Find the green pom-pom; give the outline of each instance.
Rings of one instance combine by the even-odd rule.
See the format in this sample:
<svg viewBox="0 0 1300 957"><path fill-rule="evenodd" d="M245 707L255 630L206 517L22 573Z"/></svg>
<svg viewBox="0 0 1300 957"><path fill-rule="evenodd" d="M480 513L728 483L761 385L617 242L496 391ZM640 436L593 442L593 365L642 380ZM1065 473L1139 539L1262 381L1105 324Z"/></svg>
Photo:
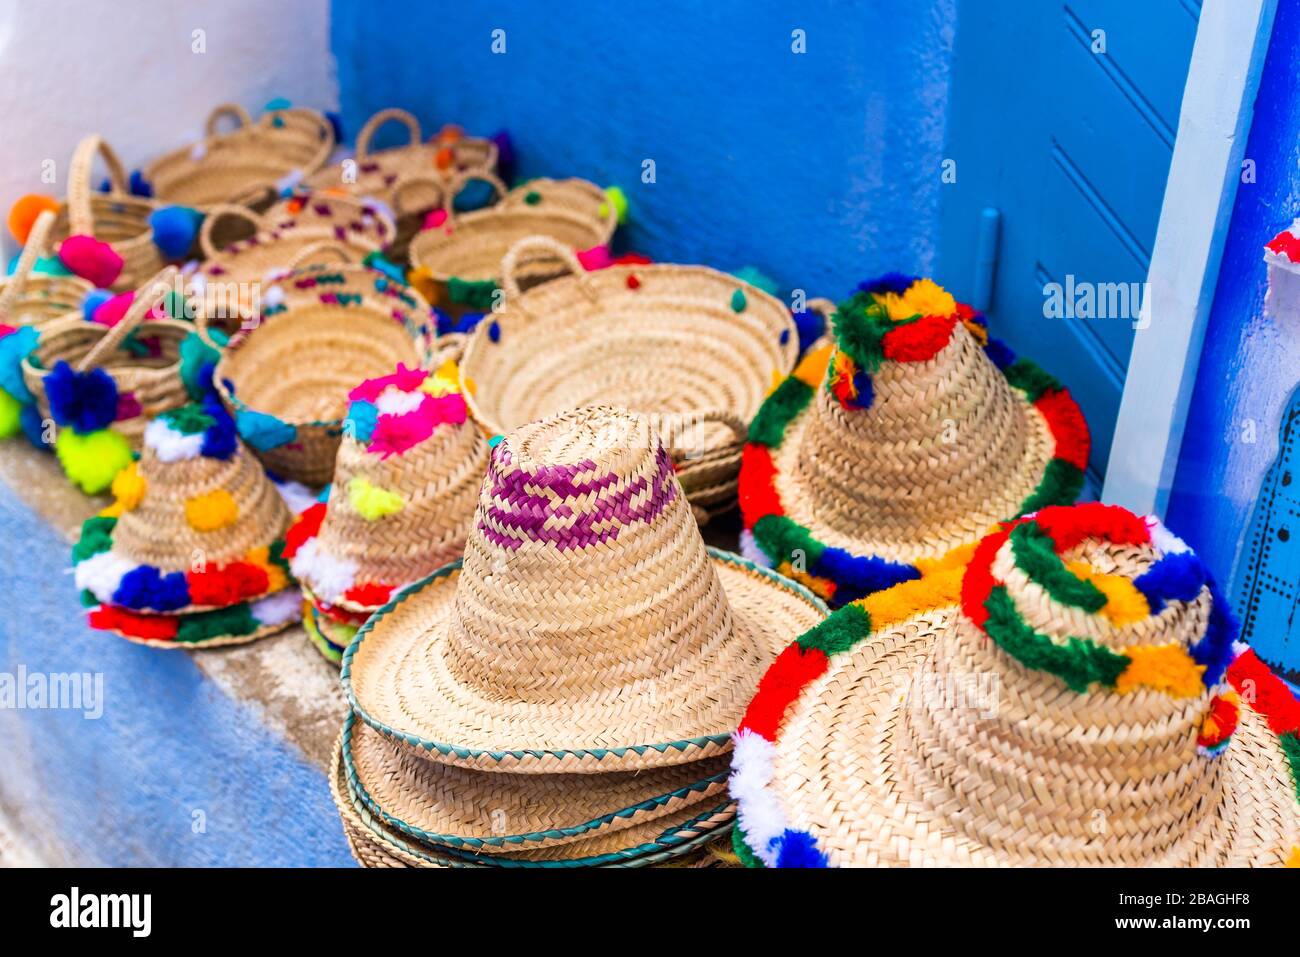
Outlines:
<svg viewBox="0 0 1300 957"><path fill-rule="evenodd" d="M106 429L82 435L69 428L60 428L55 443L55 452L68 478L86 494L95 495L108 490L115 476L133 460L131 448L123 435L110 429Z"/></svg>
<svg viewBox="0 0 1300 957"><path fill-rule="evenodd" d="M871 633L871 618L866 609L858 605L850 604L838 610L796 640L802 650L818 649L824 652L828 657L849 649Z"/></svg>
<svg viewBox="0 0 1300 957"><path fill-rule="evenodd" d="M163 413L160 417L168 426L183 435L190 435L204 432L216 424L215 419L198 404L191 403Z"/></svg>
<svg viewBox="0 0 1300 957"><path fill-rule="evenodd" d="M1029 402L1036 402L1045 392L1061 390L1062 384L1056 379L1028 359L1020 359L1004 370L1005 377L1011 385L1025 393Z"/></svg>
<svg viewBox="0 0 1300 957"><path fill-rule="evenodd" d="M877 302L870 294L860 292L838 306L832 320L835 334L839 348L853 360L861 370L873 376L884 360L883 337L889 331L905 323L896 323L890 319L886 307Z"/></svg>
<svg viewBox="0 0 1300 957"><path fill-rule="evenodd" d="M21 431L21 413L22 405L6 391L0 388L0 439L12 437Z"/></svg>
<svg viewBox="0 0 1300 957"><path fill-rule="evenodd" d="M203 398L205 393L205 383L200 380L200 373L205 366L218 360L221 354L210 345L197 333L192 332L186 335L179 348L181 378L190 397L197 400ZM228 340L224 333L213 328L209 333L215 341L224 346Z"/></svg>
<svg viewBox="0 0 1300 957"><path fill-rule="evenodd" d="M808 530L782 515L769 515L761 518L755 523L752 531L757 545L775 565L788 561L794 563L798 561L804 569L815 567L822 556L825 546L812 537Z"/></svg>
<svg viewBox="0 0 1300 957"><path fill-rule="evenodd" d="M245 603L226 608L184 616L179 620L176 640L181 643L195 643L223 637L234 637L251 634L258 629L259 624L252 614L249 605Z"/></svg>
<svg viewBox="0 0 1300 957"><path fill-rule="evenodd" d="M454 276L449 278L447 283L448 295L453 302L477 311L486 311L492 308L495 300L496 284L493 280L463 280Z"/></svg>
<svg viewBox="0 0 1300 957"><path fill-rule="evenodd" d="M801 380L791 376L783 381L762 405L749 426L748 440L774 449L780 447L787 429L792 420L807 407L814 394L813 388Z"/></svg>
<svg viewBox="0 0 1300 957"><path fill-rule="evenodd" d="M83 522L80 538L72 549L72 562L76 564L95 555L109 550L112 545L112 536L117 519L110 516L94 516Z"/></svg>
<svg viewBox="0 0 1300 957"><path fill-rule="evenodd" d="M1069 505L1074 503L1081 493L1084 479L1084 472L1073 464L1063 459L1053 458L1046 467L1043 476L1035 490L1021 505L1020 514L1034 512L1051 505Z"/></svg>
<svg viewBox="0 0 1300 957"><path fill-rule="evenodd" d="M607 198L607 203L612 204L617 216L617 222L620 226L626 223L628 211L628 200L622 189L617 186L610 186L605 188L604 192ZM599 214L602 218L607 216L609 212L609 206L601 203Z"/></svg>
<svg viewBox="0 0 1300 957"><path fill-rule="evenodd" d="M743 289L736 289L733 293L730 302L731 309L737 313L743 312L747 305L747 298L744 293Z"/></svg>
<svg viewBox="0 0 1300 957"><path fill-rule="evenodd" d="M536 205L540 203L542 199L542 195L536 191L530 191L524 195L524 202L529 205Z"/></svg>

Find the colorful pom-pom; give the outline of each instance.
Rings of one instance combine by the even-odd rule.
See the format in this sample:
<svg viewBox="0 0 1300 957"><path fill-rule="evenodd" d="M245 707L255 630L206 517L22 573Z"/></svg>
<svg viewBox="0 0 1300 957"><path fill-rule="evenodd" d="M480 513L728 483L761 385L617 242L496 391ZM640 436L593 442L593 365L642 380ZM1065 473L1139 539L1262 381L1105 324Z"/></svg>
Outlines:
<svg viewBox="0 0 1300 957"><path fill-rule="evenodd" d="M149 213L148 221L152 229L154 243L166 259L173 260L184 259L188 254L198 234L204 216L196 210L183 206L168 206Z"/></svg>
<svg viewBox="0 0 1300 957"><path fill-rule="evenodd" d="M628 208L628 201L625 193L619 186L614 185L604 188L607 203L612 204L619 225L623 225L627 222ZM608 216L608 208L603 203L598 213L602 217Z"/></svg>
<svg viewBox="0 0 1300 957"><path fill-rule="evenodd" d="M733 293L730 302L730 306L733 311L739 313L744 311L747 305L747 297L742 289L736 289Z"/></svg>
<svg viewBox="0 0 1300 957"><path fill-rule="evenodd" d="M123 259L109 244L96 239L91 235L80 234L70 236L61 243L59 250L59 259L73 273L85 279L98 287L110 287L120 276L124 263Z"/></svg>
<svg viewBox="0 0 1300 957"><path fill-rule="evenodd" d="M21 245L25 245L31 230L41 213L47 211L57 214L61 208L59 201L51 196L39 194L27 194L15 201L10 210L8 218L8 227L15 240Z"/></svg>
<svg viewBox="0 0 1300 957"><path fill-rule="evenodd" d="M230 526L238 519L238 506L230 492L225 489L217 489L188 499L185 504L185 513L188 524L197 531L206 532L214 531Z"/></svg>
<svg viewBox="0 0 1300 957"><path fill-rule="evenodd" d="M21 417L22 405L6 391L0 389L0 439L9 438L21 432Z"/></svg>
<svg viewBox="0 0 1300 957"><path fill-rule="evenodd" d="M33 405L35 398L27 387L22 372L22 363L37 347L39 340L39 331L33 326L22 326L0 338L0 388L24 405Z"/></svg>
<svg viewBox="0 0 1300 957"><path fill-rule="evenodd" d="M69 428L83 435L104 429L116 419L118 406L118 396L116 384L111 376L103 369L97 368L84 372L77 372L63 359L43 379L52 417L58 425Z"/></svg>
<svg viewBox="0 0 1300 957"><path fill-rule="evenodd" d="M111 482L111 492L120 511L131 511L138 507L146 491L146 481L139 471L138 464L133 461L119 472Z"/></svg>
<svg viewBox="0 0 1300 957"><path fill-rule="evenodd" d="M116 475L133 461L130 445L124 436L109 429L81 434L69 428L60 428L55 439L55 451L68 478L86 494L99 494L108 489Z"/></svg>
<svg viewBox="0 0 1300 957"><path fill-rule="evenodd" d="M395 491L378 487L365 478L357 475L348 482L348 492L349 502L354 510L366 521L373 521L400 512L405 506L405 500L401 494Z"/></svg>
<svg viewBox="0 0 1300 957"><path fill-rule="evenodd" d="M236 412L236 423L239 434L248 444L259 451L267 451L294 441L297 435L296 427L272 415L248 409L242 409Z"/></svg>
<svg viewBox="0 0 1300 957"><path fill-rule="evenodd" d="M95 314L101 306L113 298L113 292L97 288L88 291L82 300L81 304L83 319L87 321L95 321Z"/></svg>
<svg viewBox="0 0 1300 957"><path fill-rule="evenodd" d="M135 298L135 293L132 289L115 295L109 295L94 311L91 316L92 321L100 325L111 327L117 324L125 315Z"/></svg>

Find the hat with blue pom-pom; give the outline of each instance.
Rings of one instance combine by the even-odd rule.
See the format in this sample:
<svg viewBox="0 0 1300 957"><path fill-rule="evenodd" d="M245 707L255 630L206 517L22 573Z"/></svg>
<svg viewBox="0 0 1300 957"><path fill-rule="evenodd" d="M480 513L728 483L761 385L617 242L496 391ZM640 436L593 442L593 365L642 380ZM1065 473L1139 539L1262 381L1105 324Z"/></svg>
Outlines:
<svg viewBox="0 0 1300 957"><path fill-rule="evenodd" d="M1079 494L1089 451L1088 428L1075 401L1058 381L990 336L983 317L928 279L891 275L864 284L833 313L834 338L808 352L792 374L771 393L751 423L741 465L739 496L743 519L742 550L748 557L794 576L836 606L920 576L923 563L978 538L998 522L1052 504L1071 504Z"/></svg>
<svg viewBox="0 0 1300 957"><path fill-rule="evenodd" d="M762 680L736 735L730 791L738 802L737 850L749 864L772 866L1300 866L1300 701L1249 649L1235 643L1236 623L1201 559L1154 518L1141 518L1117 506L1050 507L1010 523L911 580L847 605L789 645Z"/></svg>
<svg viewBox="0 0 1300 957"><path fill-rule="evenodd" d="M226 612L205 618L210 628L232 624L234 614L251 613L254 603L291 587L287 560L283 557L283 535L292 517L288 501L299 488L273 482L237 436L233 420L211 393L204 399L162 414L147 425L141 457L118 474L111 485L115 503L85 523L73 553L75 581L92 613L91 624L132 637L167 640L158 630L177 627L162 620L166 616L198 621L203 613ZM297 617L296 589L293 602L283 598L279 624ZM230 635L208 631L202 641ZM199 638L179 638L192 646Z"/></svg>

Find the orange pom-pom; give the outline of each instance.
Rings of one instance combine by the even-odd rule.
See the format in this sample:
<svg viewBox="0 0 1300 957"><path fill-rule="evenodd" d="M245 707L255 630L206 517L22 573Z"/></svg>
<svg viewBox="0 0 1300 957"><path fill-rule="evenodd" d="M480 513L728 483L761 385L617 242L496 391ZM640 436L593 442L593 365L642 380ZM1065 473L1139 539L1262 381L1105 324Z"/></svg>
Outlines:
<svg viewBox="0 0 1300 957"><path fill-rule="evenodd" d="M8 220L8 228L19 244L26 244L28 236L37 219L42 212L48 210L57 214L61 208L59 201L47 195L39 194L28 194L19 198L10 209Z"/></svg>
<svg viewBox="0 0 1300 957"><path fill-rule="evenodd" d="M454 161L454 153L450 147L441 147L436 151L434 159L435 166L439 169L444 170L450 168Z"/></svg>
<svg viewBox="0 0 1300 957"><path fill-rule="evenodd" d="M447 124L442 127L435 137L435 142L441 144L447 144L456 142L463 138L464 134L464 130L460 126L453 124Z"/></svg>

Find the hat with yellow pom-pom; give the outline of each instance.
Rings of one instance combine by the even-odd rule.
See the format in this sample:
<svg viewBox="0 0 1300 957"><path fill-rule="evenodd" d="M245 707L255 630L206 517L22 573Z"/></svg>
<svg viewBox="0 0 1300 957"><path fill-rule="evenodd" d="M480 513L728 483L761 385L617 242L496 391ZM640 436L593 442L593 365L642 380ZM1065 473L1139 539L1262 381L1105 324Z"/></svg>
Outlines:
<svg viewBox="0 0 1300 957"><path fill-rule="evenodd" d="M237 437L233 421L214 396L163 414L146 426L141 458L118 473L111 484L115 503L85 523L73 553L75 579L85 605L91 608L91 625L138 640L170 646L226 643L258 637L298 619L299 604L283 554L283 535L292 517L290 502L301 488L274 483Z"/></svg>
<svg viewBox="0 0 1300 957"><path fill-rule="evenodd" d="M1154 518L1141 518L1120 507L1093 504L1045 509L1002 526L947 566L845 606L787 647L761 681L736 735L730 793L738 802L737 852L752 866L1284 866L1300 860L1300 701L1236 636L1234 619L1201 559Z"/></svg>
<svg viewBox="0 0 1300 957"><path fill-rule="evenodd" d="M739 496L744 525L741 550L752 560L792 575L836 606L920 576L928 563L956 547L976 540L998 522L1052 504L1071 504L1079 494L1089 450L1088 429L1077 404L1059 382L988 335L984 318L929 279L892 275L865 283L833 313L834 338L810 350L793 373L771 393L752 422L742 460Z"/></svg>
<svg viewBox="0 0 1300 957"><path fill-rule="evenodd" d="M323 642L336 651L371 612L387 603L394 591L461 557L469 531L488 458L488 440L468 415L456 365L450 361L434 372L400 366L393 373L364 381L352 390L328 501L317 503L302 513L287 535L285 554L315 611L312 624Z"/></svg>

